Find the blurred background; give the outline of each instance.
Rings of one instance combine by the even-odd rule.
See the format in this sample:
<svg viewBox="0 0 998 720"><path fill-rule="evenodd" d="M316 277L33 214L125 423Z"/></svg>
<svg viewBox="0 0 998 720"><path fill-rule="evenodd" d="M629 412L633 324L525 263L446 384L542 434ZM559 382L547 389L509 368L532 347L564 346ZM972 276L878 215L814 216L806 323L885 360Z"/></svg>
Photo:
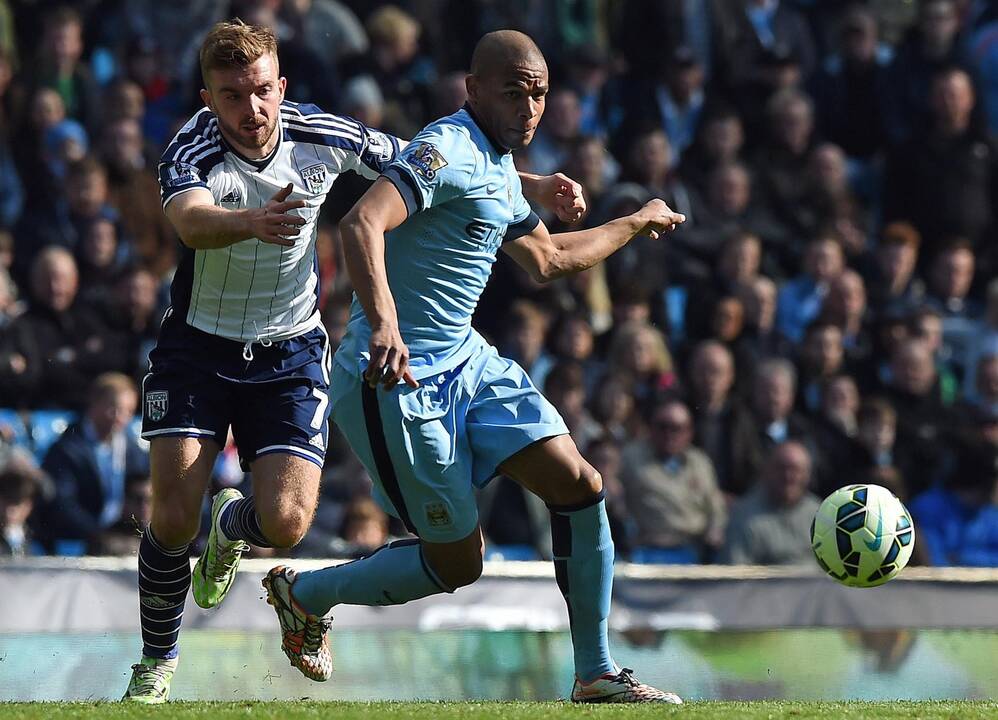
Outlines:
<svg viewBox="0 0 998 720"><path fill-rule="evenodd" d="M540 287L501 255L475 324L504 354L517 360L561 411L584 455L603 473L618 559L637 569L621 575L640 597L618 600L652 635L630 645L657 654L666 684L672 667L711 668L710 653L728 647L719 681L696 680L704 695L748 696L786 691L724 664L765 668L767 643L726 644L718 630L799 626L894 628L885 636L835 635L847 694L856 667L891 672L927 652L910 687L934 692L930 677L941 649L904 627L998 627L991 590L998 575L933 572L874 591L844 591L814 573L807 529L821 496L846 483L875 482L893 490L911 509L918 533L912 565L998 567L998 145L998 4L989 0L593 0L174 0L157 4L140 0L0 0L0 557L0 574L29 572L40 592L16 607L45 615L25 626L10 597L1 598L0 656L43 631L64 653L81 642L69 632L128 632L134 614L133 559L149 510L148 464L135 420L148 351L153 346L180 246L160 208L156 166L163 147L200 104L197 48L211 23L234 16L275 28L289 100L312 103L406 138L465 102L464 75L475 41L490 29L517 28L533 36L549 59L552 89L536 140L514 158L522 171L566 173L583 185L590 210L576 227L594 226L660 196L689 220L663 242L641 238L586 273ZM295 552L301 557L358 557L405 530L368 499L369 480L334 428L315 525ZM494 591L524 574L543 578L551 547L545 507L508 480L498 478L479 497ZM553 611L550 638L530 632L503 646L462 590L458 626L480 629L456 638L532 677L544 667L559 680L530 691L542 698L564 685L564 621ZM365 188L365 180L342 176L323 207L318 244L324 322L335 345L345 329L350 293L335 224ZM214 487L250 487L230 443L215 467ZM0 662L0 686L57 697ZM57 586L72 594L88 584L104 589L84 608L50 596ZM997 662L994 635L969 633L974 649ZM119 564L39 558L46 555L125 557ZM499 696L520 684L482 690L472 682L456 694ZM931 600L952 610L964 598L961 614L925 614ZM205 626L240 627L224 609ZM741 565L785 566L759 576L737 570ZM952 697L993 692L971 682ZM680 626L695 639L656 636ZM737 620L754 603L755 626ZM688 575L655 572L688 565Z"/></svg>

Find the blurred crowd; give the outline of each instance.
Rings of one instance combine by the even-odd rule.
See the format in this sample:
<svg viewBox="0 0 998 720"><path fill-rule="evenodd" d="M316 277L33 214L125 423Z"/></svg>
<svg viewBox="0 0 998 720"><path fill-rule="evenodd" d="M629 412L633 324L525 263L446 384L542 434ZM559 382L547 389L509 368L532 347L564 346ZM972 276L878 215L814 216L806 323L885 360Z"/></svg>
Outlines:
<svg viewBox="0 0 998 720"><path fill-rule="evenodd" d="M998 566L998 149L998 3L987 0L416 0L173 0L83 0L58 6L42 0L0 0L0 408L0 554L134 552L149 509L148 461L134 428L140 388L180 245L160 209L156 170L159 151L200 103L197 47L212 22L234 16L276 29L288 99L316 104L408 139L427 122L461 107L470 51L483 32L506 27L531 33L548 56L552 87L537 139L514 159L522 171L566 173L583 184L589 208L582 227L630 212L655 195L688 217L681 229L659 241L640 237L600 266L542 287L501 256L475 322L503 353L517 360L562 412L583 454L602 472L619 557L639 562L808 563L808 528L821 496L844 484L875 481L905 500L919 530L916 563ZM345 444L333 434L315 526L298 551L305 556L356 556L403 530L368 498L369 480ZM501 476L480 495L481 517L493 558L530 559L551 555L546 508ZM334 343L342 336L351 291L338 248L337 221L366 186L349 174L339 180L324 208L318 243L323 317ZM216 464L215 487L250 484L230 443Z"/></svg>

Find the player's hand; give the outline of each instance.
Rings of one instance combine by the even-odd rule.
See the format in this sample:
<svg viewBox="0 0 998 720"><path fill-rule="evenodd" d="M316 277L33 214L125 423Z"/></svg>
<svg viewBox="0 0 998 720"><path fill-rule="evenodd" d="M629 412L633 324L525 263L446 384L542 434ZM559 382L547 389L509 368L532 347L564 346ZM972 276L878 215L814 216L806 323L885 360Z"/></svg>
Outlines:
<svg viewBox="0 0 998 720"><path fill-rule="evenodd" d="M293 246L302 226L306 224L306 220L298 215L289 213L293 210L303 208L306 204L304 200L287 200L294 187L290 183L280 190L261 208L252 209L248 211L251 236L263 242L285 246Z"/></svg>
<svg viewBox="0 0 998 720"><path fill-rule="evenodd" d="M685 215L673 211L663 200L656 198L646 203L638 213L638 217L643 221L643 226L638 235L646 235L656 240L662 233L672 231L686 220Z"/></svg>
<svg viewBox="0 0 998 720"><path fill-rule="evenodd" d="M543 207L557 216L559 220L565 223L574 223L581 219L586 212L587 208L581 184L561 173L541 177L537 182L536 199Z"/></svg>
<svg viewBox="0 0 998 720"><path fill-rule="evenodd" d="M370 387L375 388L380 384L384 384L386 390L392 390L401 380L414 389L419 387L408 366L409 352L397 327L385 325L373 328L369 343L370 361L363 377Z"/></svg>

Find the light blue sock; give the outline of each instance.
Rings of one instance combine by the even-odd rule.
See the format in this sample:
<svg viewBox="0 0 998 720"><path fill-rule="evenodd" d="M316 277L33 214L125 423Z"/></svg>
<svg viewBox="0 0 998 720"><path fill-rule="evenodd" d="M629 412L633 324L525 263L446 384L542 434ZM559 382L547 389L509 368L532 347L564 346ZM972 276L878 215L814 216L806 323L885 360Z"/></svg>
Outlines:
<svg viewBox="0 0 998 720"><path fill-rule="evenodd" d="M605 508L604 496L602 492L596 500L586 505L570 507L550 506L553 552L557 582L568 606L576 673L579 678L587 682L607 673L615 673L618 669L610 655L608 635L608 622L612 590L614 549Z"/></svg>
<svg viewBox="0 0 998 720"><path fill-rule="evenodd" d="M365 557L351 562L314 571L302 571L293 585L293 596L307 612L319 616L325 615L333 606L340 604L375 606L396 605L443 592L453 592L438 579L424 559L418 539L403 539L387 544Z"/></svg>

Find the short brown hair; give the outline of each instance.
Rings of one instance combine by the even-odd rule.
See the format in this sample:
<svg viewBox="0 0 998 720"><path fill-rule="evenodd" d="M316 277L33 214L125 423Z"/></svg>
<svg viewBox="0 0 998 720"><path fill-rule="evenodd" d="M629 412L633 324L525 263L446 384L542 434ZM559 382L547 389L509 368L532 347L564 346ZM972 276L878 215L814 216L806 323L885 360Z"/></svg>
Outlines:
<svg viewBox="0 0 998 720"><path fill-rule="evenodd" d="M897 412L891 403L883 397L874 397L862 403L857 414L857 422L861 425L874 422L881 423L888 423L892 425L896 424L897 418Z"/></svg>
<svg viewBox="0 0 998 720"><path fill-rule="evenodd" d="M137 396L138 392L135 384L131 378L121 372L107 372L98 376L93 382L89 389L90 402L95 403L109 397L113 397L123 393L131 393Z"/></svg>
<svg viewBox="0 0 998 720"><path fill-rule="evenodd" d="M894 245L898 245L909 246L916 250L919 248L921 241L921 236L917 229L910 223L903 221L896 221L887 225L883 230L881 238L881 246Z"/></svg>
<svg viewBox="0 0 998 720"><path fill-rule="evenodd" d="M277 63L277 40L272 30L264 26L248 25L237 18L232 21L223 21L215 24L203 41L199 54L202 77L206 87L209 70L216 69L245 68L267 53L271 53Z"/></svg>

